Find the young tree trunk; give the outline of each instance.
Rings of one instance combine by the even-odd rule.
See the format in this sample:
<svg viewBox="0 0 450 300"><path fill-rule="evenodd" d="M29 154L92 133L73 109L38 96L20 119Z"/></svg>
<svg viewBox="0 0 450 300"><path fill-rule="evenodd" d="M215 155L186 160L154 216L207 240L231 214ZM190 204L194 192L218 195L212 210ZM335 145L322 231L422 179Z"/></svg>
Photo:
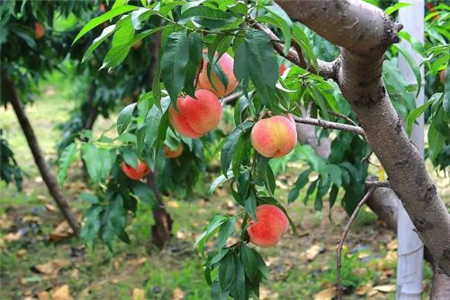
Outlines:
<svg viewBox="0 0 450 300"><path fill-rule="evenodd" d="M149 187L151 188L155 195L159 205L159 207L153 209L153 215L155 223L152 227L152 235L151 244L156 245L160 249L164 248L164 247L170 239L172 235L171 231L173 222L169 214L166 210L163 202L163 198L156 184L155 176L153 172L149 172L151 173L147 177L147 182Z"/></svg>
<svg viewBox="0 0 450 300"><path fill-rule="evenodd" d="M423 244L416 232L415 228L403 206L399 203L398 210L398 240L397 281L397 287L396 291L398 300L420 300L422 296L423 264ZM404 28L411 36L419 41L423 42L424 38L424 22L417 22L417 20L424 20L424 9L425 5L423 0L418 0L411 3L413 5L399 9L399 20L404 26ZM424 118L422 114L416 121L412 131L411 140L417 148L422 158L424 157ZM415 77L410 67L403 56L399 56L399 67L408 84L416 84ZM402 40L402 46L406 48L417 64L421 63L421 56L412 50L408 42ZM416 107L421 106L424 102L424 85L422 81L417 88L421 90L416 100ZM424 68L423 65L420 69L422 79L424 76Z"/></svg>
<svg viewBox="0 0 450 300"><path fill-rule="evenodd" d="M82 129L88 130L92 130L95 122L96 121L99 114L98 110L94 103L95 99L94 96L95 98L96 87L94 83L91 83L88 93L88 98L86 104L87 109L89 113L84 124L84 128Z"/></svg>
<svg viewBox="0 0 450 300"><path fill-rule="evenodd" d="M15 112L33 156L36 164L45 183L50 193L54 199L58 207L74 232L75 236L79 234L80 228L78 221L76 217L71 209L59 187L56 179L51 171L50 167L45 159L30 122L26 114L22 103L15 89L14 82L9 78L4 78L8 86L3 88L9 88L11 93L10 102Z"/></svg>

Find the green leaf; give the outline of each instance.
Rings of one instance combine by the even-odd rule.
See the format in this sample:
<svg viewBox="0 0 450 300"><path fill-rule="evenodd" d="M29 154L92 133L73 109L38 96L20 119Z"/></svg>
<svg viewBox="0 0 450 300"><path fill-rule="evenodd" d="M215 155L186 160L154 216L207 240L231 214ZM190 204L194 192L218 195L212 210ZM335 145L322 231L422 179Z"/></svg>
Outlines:
<svg viewBox="0 0 450 300"><path fill-rule="evenodd" d="M268 23L281 29L284 37L284 49L283 51L285 55L287 55L291 46L292 32L292 25L293 25L291 20L284 10L279 7L275 2L269 6L264 6L272 15L267 19Z"/></svg>
<svg viewBox="0 0 450 300"><path fill-rule="evenodd" d="M232 217L226 222L222 224L219 230L218 237L216 241L216 247L217 249L221 249L225 246L226 242L228 239L233 233L235 229L236 221L237 221L236 217Z"/></svg>
<svg viewBox="0 0 450 300"><path fill-rule="evenodd" d="M188 35L189 59L186 68L185 80L184 85L184 89L189 96L195 97L195 82L200 65L202 61L202 38L201 34L196 32L197 33L192 33Z"/></svg>
<svg viewBox="0 0 450 300"><path fill-rule="evenodd" d="M149 187L144 183L140 181L132 181L130 184L130 189L133 194L140 200L145 204L151 207L157 207L159 204L157 199L152 189Z"/></svg>
<svg viewBox="0 0 450 300"><path fill-rule="evenodd" d="M85 223L82 229L80 236L84 242L85 242L89 249L93 249L95 244L93 243L98 235L101 224L100 220L100 216L103 211L103 206L93 206L88 209L84 215Z"/></svg>
<svg viewBox="0 0 450 300"><path fill-rule="evenodd" d="M434 160L440 152L444 146L445 144L446 137L442 135L436 127L432 122L428 132L428 138L429 148L431 152L431 156L432 160Z"/></svg>
<svg viewBox="0 0 450 300"><path fill-rule="evenodd" d="M406 7L411 5L411 3L401 2L400 2L396 4L387 8L386 7L385 13L388 15L390 15L398 10L403 7Z"/></svg>
<svg viewBox="0 0 450 300"><path fill-rule="evenodd" d="M449 119L450 117L450 63L449 63L446 70L444 75L445 89L445 94L443 102L443 107L446 114Z"/></svg>
<svg viewBox="0 0 450 300"><path fill-rule="evenodd" d="M172 103L175 103L182 90L184 84L186 68L189 61L189 51L188 36L186 32L173 32L168 37L167 42L162 53L161 64L161 78L170 96Z"/></svg>
<svg viewBox="0 0 450 300"><path fill-rule="evenodd" d="M235 261L236 271L236 277L233 283L232 287L230 291L234 296L234 299L239 300L246 300L246 286L245 273L244 266L241 261L237 255L234 256Z"/></svg>
<svg viewBox="0 0 450 300"><path fill-rule="evenodd" d="M245 244L243 242L241 245L240 251L241 249L240 254L241 260L244 266L247 276L251 282L258 282L260 279L260 273L258 263L258 259L256 255L254 254L255 250L252 249Z"/></svg>
<svg viewBox="0 0 450 300"><path fill-rule="evenodd" d="M313 48L308 38L304 32L297 23L294 23L292 29L292 37L296 43L298 43L301 48L306 60L307 64L313 66L315 70L319 70L318 65L317 58L313 52Z"/></svg>
<svg viewBox="0 0 450 300"><path fill-rule="evenodd" d="M304 171L303 171L298 177L295 184L293 189L289 192L288 197L288 203L292 203L293 202L298 198L300 190L304 188L308 182L310 173L314 170L310 169L309 169Z"/></svg>
<svg viewBox="0 0 450 300"><path fill-rule="evenodd" d="M325 167L327 173L329 174L331 182L335 184L338 188L339 187L342 185L342 172L340 168L336 165L330 164Z"/></svg>
<svg viewBox="0 0 450 300"><path fill-rule="evenodd" d="M222 173L226 175L227 177L229 167L230 165L237 148L237 146L240 136L243 131L244 130L240 127L236 127L228 136L225 141L224 145L221 152L221 167Z"/></svg>
<svg viewBox="0 0 450 300"><path fill-rule="evenodd" d="M163 114L160 109L159 109L155 106L153 106L147 114L145 121L145 129L146 127L144 143L147 147L151 148L154 144L157 139L158 135L158 127L157 125L159 124Z"/></svg>
<svg viewBox="0 0 450 300"><path fill-rule="evenodd" d="M245 31L245 41L237 47L234 63L234 71L236 76L239 81L246 81L248 77L251 79L265 106L271 107L275 97L275 85L278 78L278 66L276 56L270 42L270 38L264 33L255 29L250 29Z"/></svg>
<svg viewBox="0 0 450 300"><path fill-rule="evenodd" d="M252 219L256 221L257 220L256 211L256 205L257 205L255 196L253 195L255 194L251 194L245 201L244 204L246 212L249 214Z"/></svg>
<svg viewBox="0 0 450 300"><path fill-rule="evenodd" d="M127 147L128 148L122 148L121 151L120 151L125 163L130 166L131 166L136 169L138 168L138 161L139 159L137 154L135 150L131 148Z"/></svg>
<svg viewBox="0 0 450 300"><path fill-rule="evenodd" d="M131 16L126 16L121 19L122 24L114 34L112 41L112 48L122 45L126 44L132 40L134 36L135 30L132 25Z"/></svg>
<svg viewBox="0 0 450 300"><path fill-rule="evenodd" d="M208 195L212 195L219 185L220 185L225 182L234 178L233 173L231 170L227 172L226 176L224 175L223 174L216 178L212 184L211 185L208 193L210 194Z"/></svg>
<svg viewBox="0 0 450 300"><path fill-rule="evenodd" d="M274 197L275 187L276 187L275 178L274 174L269 163L269 159L265 158L260 158L258 162L258 176L264 183L264 185L270 196Z"/></svg>
<svg viewBox="0 0 450 300"><path fill-rule="evenodd" d="M198 237L194 245L194 247L198 247L199 251L203 253L204 246L207 240L209 240L211 237L222 224L228 220L229 219L223 216L217 215L211 219L211 220L207 226L205 231Z"/></svg>
<svg viewBox="0 0 450 300"><path fill-rule="evenodd" d="M73 44L76 42L83 36L91 30L101 24L115 17L123 14L130 11L136 10L140 7L129 5L124 5L111 10L100 16L93 19L86 24L81 30L76 37L73 42Z"/></svg>
<svg viewBox="0 0 450 300"><path fill-rule="evenodd" d="M97 37L92 43L86 51L83 57L82 61L84 62L103 42L117 30L117 25L119 24L114 24L104 28L100 36Z"/></svg>
<svg viewBox="0 0 450 300"><path fill-rule="evenodd" d="M133 113L136 107L136 103L132 103L132 104L127 105L119 114L117 121L117 131L120 136L128 127L131 121Z"/></svg>
<svg viewBox="0 0 450 300"><path fill-rule="evenodd" d="M97 183L104 182L108 176L113 164L114 164L116 157L115 151L102 148L98 148L91 144L83 144L81 150L82 148L82 157L86 164L89 176L93 181Z"/></svg>
<svg viewBox="0 0 450 300"><path fill-rule="evenodd" d="M77 145L73 143L71 144L65 148L61 155L59 162L59 167L57 179L59 185L63 186L67 177L67 173L68 169L73 162L75 161L76 157L77 149Z"/></svg>
<svg viewBox="0 0 450 300"><path fill-rule="evenodd" d="M231 14L220 10L216 10L210 7L204 6L197 6L191 8L187 10L182 13L182 18L194 18L194 21L201 25L205 27L212 28L216 28L221 27L227 24L231 23L237 19Z"/></svg>
<svg viewBox="0 0 450 300"><path fill-rule="evenodd" d="M98 197L90 193L82 192L79 197L84 201L85 201L91 204L98 204L99 202L99 201Z"/></svg>
<svg viewBox="0 0 450 300"><path fill-rule="evenodd" d="M415 76L417 84L417 90L416 97L419 93L421 88L421 84L422 80L421 75L418 64L417 64L412 56L407 50L402 47L398 45L394 44L395 45L391 45L396 48L403 56L411 68Z"/></svg>
<svg viewBox="0 0 450 300"><path fill-rule="evenodd" d="M415 120L421 115L425 112L429 105L433 103L434 102L431 98L429 101L417 108L410 112L407 118L407 131L408 135L411 135L413 125Z"/></svg>
<svg viewBox="0 0 450 300"><path fill-rule="evenodd" d="M220 262L219 269L219 283L222 290L226 290L230 288L230 287L233 283L236 277L236 270L235 257L234 253L230 251L227 254Z"/></svg>
<svg viewBox="0 0 450 300"><path fill-rule="evenodd" d="M110 202L108 209L108 214L109 220L113 229L115 233L119 238L121 240L126 243L130 243L130 240L128 236L125 231L125 227L127 222L127 212L124 207L123 203L123 199L120 194L116 194L116 195Z"/></svg>
<svg viewBox="0 0 450 300"><path fill-rule="evenodd" d="M123 62L127 56L133 44L161 30L164 27L156 27L156 28L149 30L144 31L134 36L131 40L124 44L119 45L112 48L108 51L104 59L103 66L99 69L109 68L109 67L113 68L117 66Z"/></svg>
<svg viewBox="0 0 450 300"><path fill-rule="evenodd" d="M329 199L330 207L330 211L331 213L331 209L334 205L338 194L339 188L334 184L333 184L330 192Z"/></svg>

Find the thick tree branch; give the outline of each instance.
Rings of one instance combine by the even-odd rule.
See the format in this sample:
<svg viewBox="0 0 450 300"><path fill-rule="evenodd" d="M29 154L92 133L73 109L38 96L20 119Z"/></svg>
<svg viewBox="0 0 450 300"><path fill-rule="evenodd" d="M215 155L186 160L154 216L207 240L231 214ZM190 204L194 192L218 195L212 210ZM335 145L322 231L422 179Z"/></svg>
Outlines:
<svg viewBox="0 0 450 300"><path fill-rule="evenodd" d="M444 272L450 275L450 217L428 173L421 155L409 139L403 127L402 121L393 107L382 80L382 65L386 48L398 40L397 31L403 27L395 23L379 9L363 1L351 0L327 0L317 1L295 0L279 0L278 2L293 18L297 19L330 41L342 47L341 55L336 65L336 80L343 94L357 115L359 123L364 130L369 145L385 169L392 188L399 197L425 245Z"/></svg>
<svg viewBox="0 0 450 300"><path fill-rule="evenodd" d="M334 129L346 131L360 135L364 135L364 131L361 127L345 124L332 122L318 119L310 118L302 118L293 116L294 120L296 123L312 125L322 127L326 129Z"/></svg>
<svg viewBox="0 0 450 300"><path fill-rule="evenodd" d="M305 60L301 51L297 51L292 46L287 55L284 54L284 47L279 38L268 28L258 23L254 23L254 27L264 32L271 38L274 49L282 56L294 64L297 65L310 72L320 75L326 79L335 77L334 64L333 62L326 62L318 59L318 64L319 70L315 70L307 65L306 60Z"/></svg>
<svg viewBox="0 0 450 300"><path fill-rule="evenodd" d="M390 45L399 41L397 33L403 27L399 24L395 24L383 11L372 5L363 1L357 0L323 0L319 1L311 0L277 0L276 2L289 14L291 18L298 20L332 43L362 56L378 56L383 55L386 48Z"/></svg>

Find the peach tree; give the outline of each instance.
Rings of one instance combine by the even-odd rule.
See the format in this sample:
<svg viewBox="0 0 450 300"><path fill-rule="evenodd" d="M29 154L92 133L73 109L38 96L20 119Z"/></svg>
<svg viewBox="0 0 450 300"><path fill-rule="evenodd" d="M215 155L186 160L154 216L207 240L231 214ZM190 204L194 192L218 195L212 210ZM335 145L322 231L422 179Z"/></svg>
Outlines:
<svg viewBox="0 0 450 300"><path fill-rule="evenodd" d="M136 211L136 199L152 202L151 192L138 180L147 170L140 170L141 160L153 171L158 171L165 145L167 158L183 144L185 154L204 149L220 153L220 168L222 173L211 186L211 191L228 181L234 201L242 208L235 216L218 215L213 217L195 244L205 259L205 277L211 288L214 300L230 297L237 299L259 298L259 286L267 271L263 258L249 243L262 247L274 246L290 226L295 232L295 226L275 192L274 158L289 155L294 148L300 123L342 131L333 141L334 149L342 149L325 160L316 155L310 147L302 147L299 157L308 162L309 169L300 174L289 195L289 202L294 201L309 182L309 175L315 171L319 177L308 186L305 201L315 194L314 207L321 211L324 196L329 194L329 205L333 207L341 187L347 191L342 200L349 213L361 204L379 186L392 188L402 201L420 236L444 272L450 274L450 218L418 152L409 140L399 115L402 111L410 126L427 107L415 108L410 96L394 104L398 111L394 110L388 94L396 87L404 93L411 92L394 81L396 74L391 72L392 81L383 83L381 63L388 48L402 37L417 46L407 34L399 34L401 27L379 9L364 2L346 1L341 5L328 1L315 2L303 1L223 1L207 0L203 1L142 1L139 6L117 1L108 12L88 22L75 39L75 43L91 30L108 20L118 20L92 44L93 50L111 36L111 47L104 57L102 68L113 70L123 62L134 44L152 35L160 34L161 44L151 91L141 95L138 102L126 106L119 115L117 122L117 139L91 139L79 146L91 177L100 184L106 184L105 196L88 198L92 205L87 214L82 236L92 245L97 235L110 245L113 235L128 242L126 231L127 211ZM431 100L433 131L429 137L433 155L439 152L448 141L450 100L447 92ZM316 58L309 28L340 48L340 53L331 63ZM371 151L377 156L389 177L388 181L366 183L367 163L361 163ZM218 143L214 143L213 132L221 120L224 108L231 103L235 106L232 111L233 130ZM429 60L434 60L436 70L446 67L448 59L443 52L448 45L428 49ZM180 170L187 166L195 168L195 163L186 164L183 155L175 158ZM214 249L205 254L205 242L217 235ZM65 170L78 146L74 144L66 153ZM399 46L389 50L404 55L411 60ZM236 243L228 243L230 235L240 236ZM279 73L281 59L289 70ZM305 116L305 107L313 107L310 115ZM362 202L354 202L366 193ZM392 14L399 6L386 11ZM350 116L358 118L358 126ZM151 26L158 19L158 26ZM447 67L446 78L450 75Z"/></svg>

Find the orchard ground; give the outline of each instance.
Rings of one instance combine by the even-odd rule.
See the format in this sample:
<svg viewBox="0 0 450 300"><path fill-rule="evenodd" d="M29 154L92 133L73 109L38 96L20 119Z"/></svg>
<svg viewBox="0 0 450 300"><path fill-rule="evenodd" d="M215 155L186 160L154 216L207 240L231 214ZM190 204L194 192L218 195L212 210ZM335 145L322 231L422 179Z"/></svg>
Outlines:
<svg viewBox="0 0 450 300"><path fill-rule="evenodd" d="M157 251L148 244L153 220L151 212L148 207L140 207L128 230L132 241L131 245L116 242L114 255L99 243L93 251L86 248L81 240L73 238L65 239L62 220L42 181L13 112L0 108L1 125L21 167L25 171L24 190L21 194L12 186L1 185L0 231L1 269L0 299L43 299L57 295L64 299L210 299L209 290L203 277L202 260L193 246L195 240L209 220L215 214L234 214L239 211L226 188L218 189L214 195L206 197L204 191L199 191L196 198L191 202L165 197L167 208L174 220L174 237L164 251ZM334 294L336 245L346 221L346 215L340 207L334 209L330 220L327 208L320 213L314 211L310 202L307 206L303 202L304 190L297 202L286 207L297 226L298 232L295 236L290 231L276 247L261 250L270 268L270 277L262 286L261 299L332 299ZM347 299L395 299L396 240L394 235L379 222L374 214L365 208L361 212L347 239L343 270L343 276ZM57 74L42 86L42 94L26 109L46 156L51 162L56 173L56 143L62 137L57 125L68 119L75 102L70 100L70 84ZM79 213L88 205L76 197L80 192L89 190L89 186L84 183L80 167L78 171L71 173L64 189L71 204ZM276 195L285 205L289 188L303 168L299 162L289 164L288 170L277 178L278 191ZM450 193L449 178L432 172L439 191L446 204L450 206ZM113 126L116 115L107 120L101 118L95 125L94 132L97 136L104 130ZM428 295L431 272L429 266L425 264L425 299ZM202 190L206 190L218 174L211 173Z"/></svg>

